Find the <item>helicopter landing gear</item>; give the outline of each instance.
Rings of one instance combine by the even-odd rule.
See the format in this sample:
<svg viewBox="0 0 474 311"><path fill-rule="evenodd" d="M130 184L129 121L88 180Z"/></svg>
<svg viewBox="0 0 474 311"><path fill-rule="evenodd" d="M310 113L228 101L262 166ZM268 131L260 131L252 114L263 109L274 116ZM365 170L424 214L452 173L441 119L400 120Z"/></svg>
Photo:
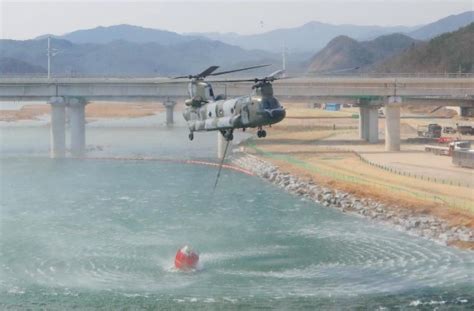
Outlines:
<svg viewBox="0 0 474 311"><path fill-rule="evenodd" d="M227 141L232 141L234 137L233 136L233 129L228 129L230 130L222 130L220 131L223 136L226 140Z"/></svg>
<svg viewBox="0 0 474 311"><path fill-rule="evenodd" d="M190 132L188 136L188 137L191 142L194 138L194 136L193 132Z"/></svg>
<svg viewBox="0 0 474 311"><path fill-rule="evenodd" d="M266 137L266 133L267 135L266 131L260 128L257 132L257 136L260 138L262 138Z"/></svg>

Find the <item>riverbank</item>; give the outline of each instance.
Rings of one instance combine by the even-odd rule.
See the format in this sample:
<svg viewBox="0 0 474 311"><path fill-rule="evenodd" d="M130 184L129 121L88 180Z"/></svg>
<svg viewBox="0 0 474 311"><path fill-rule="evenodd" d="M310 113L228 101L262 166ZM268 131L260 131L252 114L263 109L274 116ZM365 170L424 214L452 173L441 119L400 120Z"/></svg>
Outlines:
<svg viewBox="0 0 474 311"><path fill-rule="evenodd" d="M243 168L289 192L320 204L329 208L334 208L346 213L362 216L394 227L399 230L435 241L441 244L459 247L465 249L474 249L474 232L469 226L455 225L446 220L426 212L404 208L396 204L389 204L367 197L362 197L352 193L327 187L317 183L311 178L301 176L282 170L277 166L256 156L245 153L237 153L232 159L233 163Z"/></svg>
<svg viewBox="0 0 474 311"><path fill-rule="evenodd" d="M127 118L138 118L150 116L159 113L164 112L165 108L161 103L150 103L146 102L142 103L136 103L132 104L119 102L109 102L93 103L86 105L86 117L90 121L99 118L104 119ZM19 105L13 109L13 105L8 109L0 110L0 121L12 122L28 120L28 121L37 120L49 115L51 108L49 104L36 103L36 104Z"/></svg>

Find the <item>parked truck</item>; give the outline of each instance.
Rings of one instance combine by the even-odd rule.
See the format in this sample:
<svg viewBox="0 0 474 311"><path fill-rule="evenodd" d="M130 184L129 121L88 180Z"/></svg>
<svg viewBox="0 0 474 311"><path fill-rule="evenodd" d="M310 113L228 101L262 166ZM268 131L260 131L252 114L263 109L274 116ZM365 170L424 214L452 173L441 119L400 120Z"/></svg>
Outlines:
<svg viewBox="0 0 474 311"><path fill-rule="evenodd" d="M471 142L469 141L453 141L446 145L440 144L434 145L425 145L425 150L426 152L430 152L436 155L441 155L452 156L454 152L454 151L461 150L465 150L463 151L469 150L471 146Z"/></svg>
<svg viewBox="0 0 474 311"><path fill-rule="evenodd" d="M441 137L441 134L442 128L440 125L436 124L430 124L426 125L422 125L417 127L417 132L419 137L433 138L437 138Z"/></svg>
<svg viewBox="0 0 474 311"><path fill-rule="evenodd" d="M456 129L454 129L454 128L450 126L447 126L443 128L443 133L448 134L454 134L456 133Z"/></svg>
<svg viewBox="0 0 474 311"><path fill-rule="evenodd" d="M462 125L458 125L457 128L457 132L462 135L474 135L474 128L471 126Z"/></svg>

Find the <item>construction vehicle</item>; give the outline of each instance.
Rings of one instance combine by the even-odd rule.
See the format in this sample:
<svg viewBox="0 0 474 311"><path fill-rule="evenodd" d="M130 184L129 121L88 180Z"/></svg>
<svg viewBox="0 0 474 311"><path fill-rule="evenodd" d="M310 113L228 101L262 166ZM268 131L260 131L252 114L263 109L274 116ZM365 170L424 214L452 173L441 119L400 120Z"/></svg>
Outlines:
<svg viewBox="0 0 474 311"><path fill-rule="evenodd" d="M426 125L422 125L417 127L417 132L419 137L433 138L437 138L441 137L441 132L442 128L440 125L436 124L430 124Z"/></svg>

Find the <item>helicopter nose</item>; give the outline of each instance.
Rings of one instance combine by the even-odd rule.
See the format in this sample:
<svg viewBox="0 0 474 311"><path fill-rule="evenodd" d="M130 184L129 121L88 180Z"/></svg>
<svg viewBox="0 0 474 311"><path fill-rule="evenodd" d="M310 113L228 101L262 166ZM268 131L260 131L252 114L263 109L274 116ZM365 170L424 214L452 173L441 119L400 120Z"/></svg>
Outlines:
<svg viewBox="0 0 474 311"><path fill-rule="evenodd" d="M282 107L278 109L275 109L273 112L273 118L282 120L286 115L286 110Z"/></svg>
<svg viewBox="0 0 474 311"><path fill-rule="evenodd" d="M277 121L279 121L283 119L286 115L286 110L282 107L278 107L280 108L271 109L267 110L268 116L269 114L270 119Z"/></svg>

